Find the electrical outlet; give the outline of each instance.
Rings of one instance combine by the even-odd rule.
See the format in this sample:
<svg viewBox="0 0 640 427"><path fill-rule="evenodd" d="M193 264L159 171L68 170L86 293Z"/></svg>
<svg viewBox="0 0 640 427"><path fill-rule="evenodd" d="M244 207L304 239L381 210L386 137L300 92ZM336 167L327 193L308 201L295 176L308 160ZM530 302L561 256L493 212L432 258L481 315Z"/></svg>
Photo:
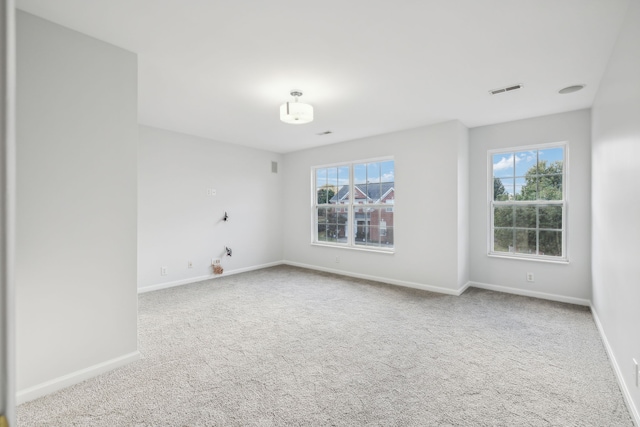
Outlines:
<svg viewBox="0 0 640 427"><path fill-rule="evenodd" d="M221 261L220 259L212 258L211 263L211 265L220 265Z"/></svg>
<svg viewBox="0 0 640 427"><path fill-rule="evenodd" d="M340 257L336 256L335 258L335 262L338 263L340 263Z"/></svg>
<svg viewBox="0 0 640 427"><path fill-rule="evenodd" d="M210 188L208 188L207 191L207 195L210 196L216 196L216 189Z"/></svg>
<svg viewBox="0 0 640 427"><path fill-rule="evenodd" d="M534 273L530 272L529 272L527 273L526 274L526 280L529 282L534 282Z"/></svg>
<svg viewBox="0 0 640 427"><path fill-rule="evenodd" d="M166 276L167 274L167 266L162 266L161 269L161 274L162 276Z"/></svg>
<svg viewBox="0 0 640 427"><path fill-rule="evenodd" d="M193 263L192 261L188 261L188 268L193 268Z"/></svg>
<svg viewBox="0 0 640 427"><path fill-rule="evenodd" d="M639 366L637 361L634 357L634 359L632 359L634 364L635 383L636 387L639 387L639 383L640 379L639 377L640 375Z"/></svg>

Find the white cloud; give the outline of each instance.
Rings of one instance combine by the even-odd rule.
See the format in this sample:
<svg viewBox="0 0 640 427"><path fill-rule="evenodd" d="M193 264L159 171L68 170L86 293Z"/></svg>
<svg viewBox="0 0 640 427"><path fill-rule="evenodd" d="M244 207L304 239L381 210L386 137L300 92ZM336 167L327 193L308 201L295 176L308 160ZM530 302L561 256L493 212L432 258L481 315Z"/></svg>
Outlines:
<svg viewBox="0 0 640 427"><path fill-rule="evenodd" d="M381 178L381 182L389 182L394 181L394 171L390 171L390 172L383 174Z"/></svg>
<svg viewBox="0 0 640 427"><path fill-rule="evenodd" d="M498 162L493 164L493 170L496 171L505 169L510 168L512 168L514 164L514 156L512 153L512 155L507 158L508 157L502 157ZM515 161L516 164L522 160L521 158L517 157L516 156Z"/></svg>

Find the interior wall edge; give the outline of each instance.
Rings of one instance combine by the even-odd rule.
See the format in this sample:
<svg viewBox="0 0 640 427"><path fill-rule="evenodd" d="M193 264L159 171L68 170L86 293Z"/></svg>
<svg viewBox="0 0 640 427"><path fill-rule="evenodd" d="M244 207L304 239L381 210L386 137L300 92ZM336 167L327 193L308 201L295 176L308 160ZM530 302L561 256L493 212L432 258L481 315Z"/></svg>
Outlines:
<svg viewBox="0 0 640 427"><path fill-rule="evenodd" d="M135 351L74 372L53 379L18 391L16 395L17 404L21 404L49 394L76 384L130 363L135 361L141 358L139 351Z"/></svg>
<svg viewBox="0 0 640 427"><path fill-rule="evenodd" d="M181 280L150 285L138 288L138 294L140 294L189 284L213 279L217 279L232 275L278 266L283 264L282 260L273 262L267 263L248 267L240 268L234 270L226 271L222 274L213 274L191 278Z"/></svg>
<svg viewBox="0 0 640 427"><path fill-rule="evenodd" d="M583 306L591 306L591 300L555 294L528 290L503 286L471 281L471 287L472 287L505 293L536 298Z"/></svg>
<svg viewBox="0 0 640 427"><path fill-rule="evenodd" d="M604 329L601 323L596 310L592 303L590 307L593 318L602 341L619 386L628 409L635 425L640 427L640 413L634 403L631 394L630 390L625 381L619 364L618 363L612 348L610 345Z"/></svg>
<svg viewBox="0 0 640 427"><path fill-rule="evenodd" d="M428 291L443 294L458 296L462 294L467 287L466 285L456 290L439 286L394 279L386 277L375 276L322 267L314 265L296 262L287 260L283 260L282 264L287 265L339 275L373 281L392 285Z"/></svg>

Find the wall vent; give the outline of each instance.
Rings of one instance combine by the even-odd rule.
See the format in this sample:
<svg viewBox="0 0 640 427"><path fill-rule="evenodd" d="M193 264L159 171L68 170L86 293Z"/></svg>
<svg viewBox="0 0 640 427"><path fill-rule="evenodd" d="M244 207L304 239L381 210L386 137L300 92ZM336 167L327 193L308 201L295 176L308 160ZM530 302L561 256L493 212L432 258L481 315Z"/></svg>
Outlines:
<svg viewBox="0 0 640 427"><path fill-rule="evenodd" d="M271 172L274 173L278 173L278 163L276 161L272 161L271 164Z"/></svg>
<svg viewBox="0 0 640 427"><path fill-rule="evenodd" d="M491 95L495 95L521 89L524 86L521 84L514 84L516 85L512 85L505 87L492 90L489 91Z"/></svg>

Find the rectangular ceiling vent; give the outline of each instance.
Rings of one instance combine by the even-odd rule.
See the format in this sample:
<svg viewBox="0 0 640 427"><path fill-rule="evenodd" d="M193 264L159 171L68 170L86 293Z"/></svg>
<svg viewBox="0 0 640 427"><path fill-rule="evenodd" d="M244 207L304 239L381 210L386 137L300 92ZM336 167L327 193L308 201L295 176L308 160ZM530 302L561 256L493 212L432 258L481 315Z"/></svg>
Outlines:
<svg viewBox="0 0 640 427"><path fill-rule="evenodd" d="M489 91L491 95L495 95L521 89L524 86L521 84L514 84L516 85L512 85L505 87L492 90Z"/></svg>

